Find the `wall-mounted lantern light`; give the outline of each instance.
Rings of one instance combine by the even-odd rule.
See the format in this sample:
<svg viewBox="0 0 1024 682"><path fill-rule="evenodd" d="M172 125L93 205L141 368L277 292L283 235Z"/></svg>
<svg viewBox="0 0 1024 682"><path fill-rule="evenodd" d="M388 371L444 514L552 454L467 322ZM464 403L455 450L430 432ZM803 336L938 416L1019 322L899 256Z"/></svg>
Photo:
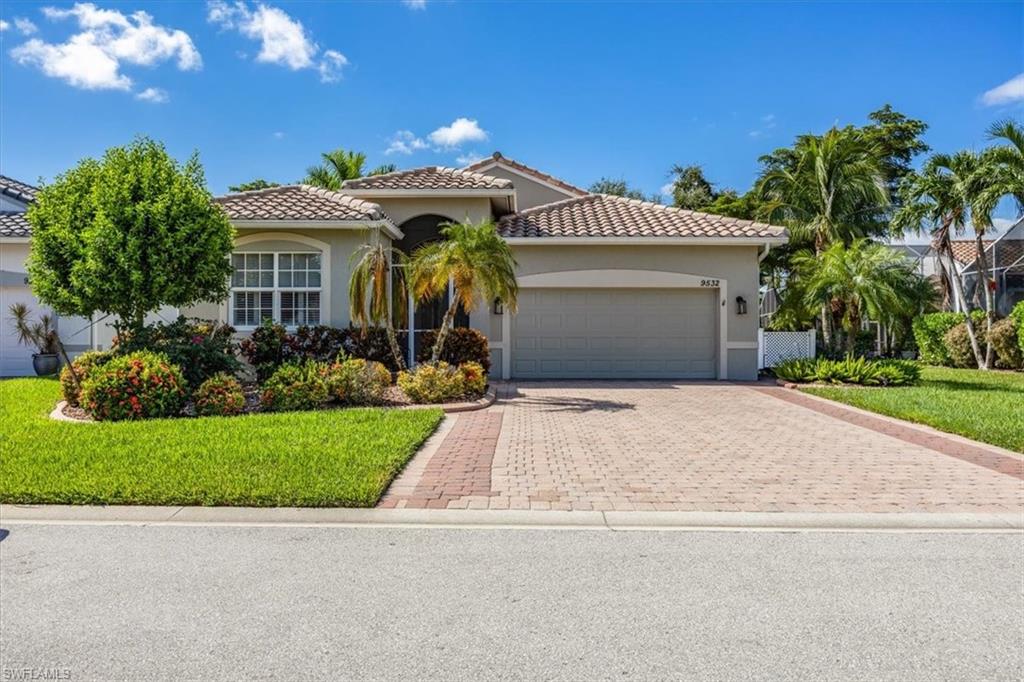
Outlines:
<svg viewBox="0 0 1024 682"><path fill-rule="evenodd" d="M738 296L735 298L737 306L736 310L738 315L743 315L747 314L747 302L742 296Z"/></svg>
<svg viewBox="0 0 1024 682"><path fill-rule="evenodd" d="M493 305L493 311L494 315L503 315L503 304L500 298L495 298Z"/></svg>

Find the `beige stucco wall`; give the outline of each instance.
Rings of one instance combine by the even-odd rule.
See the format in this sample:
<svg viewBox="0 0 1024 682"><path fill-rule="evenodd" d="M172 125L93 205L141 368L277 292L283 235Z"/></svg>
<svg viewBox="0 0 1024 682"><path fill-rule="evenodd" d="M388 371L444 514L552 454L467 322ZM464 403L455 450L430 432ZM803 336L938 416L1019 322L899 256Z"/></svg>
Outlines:
<svg viewBox="0 0 1024 682"><path fill-rule="evenodd" d="M438 198L419 197L411 198L379 197L360 197L380 205L396 225L400 226L405 221L423 215L439 215L447 217L454 221L469 221L475 223L492 217L490 199L486 197L460 197Z"/></svg>
<svg viewBox="0 0 1024 682"><path fill-rule="evenodd" d="M516 193L517 209L521 211L533 207L567 199L575 195L553 189L538 182L511 171L498 165L479 172L492 177L507 179L511 180Z"/></svg>

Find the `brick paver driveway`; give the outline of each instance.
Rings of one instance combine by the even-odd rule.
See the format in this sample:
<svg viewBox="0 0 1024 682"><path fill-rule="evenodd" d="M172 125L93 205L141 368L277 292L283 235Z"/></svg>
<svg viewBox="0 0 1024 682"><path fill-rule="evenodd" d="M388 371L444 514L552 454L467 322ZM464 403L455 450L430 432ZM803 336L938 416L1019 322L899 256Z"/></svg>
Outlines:
<svg viewBox="0 0 1024 682"><path fill-rule="evenodd" d="M438 447L422 451L390 489L381 504L388 507L615 510L800 511L933 511L1014 512L1024 510L1024 458L993 448L850 409L771 385L704 383L630 382L535 382L503 386L498 404L488 410L458 415Z"/></svg>

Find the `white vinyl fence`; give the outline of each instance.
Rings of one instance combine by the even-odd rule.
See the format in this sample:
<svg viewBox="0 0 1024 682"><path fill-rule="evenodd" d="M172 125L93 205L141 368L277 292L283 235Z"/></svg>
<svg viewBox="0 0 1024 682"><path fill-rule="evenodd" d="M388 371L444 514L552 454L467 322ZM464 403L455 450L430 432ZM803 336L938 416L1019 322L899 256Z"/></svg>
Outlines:
<svg viewBox="0 0 1024 682"><path fill-rule="evenodd" d="M816 348L815 330L798 332L770 331L758 329L758 351L759 369L770 368L785 360L799 358L815 358Z"/></svg>

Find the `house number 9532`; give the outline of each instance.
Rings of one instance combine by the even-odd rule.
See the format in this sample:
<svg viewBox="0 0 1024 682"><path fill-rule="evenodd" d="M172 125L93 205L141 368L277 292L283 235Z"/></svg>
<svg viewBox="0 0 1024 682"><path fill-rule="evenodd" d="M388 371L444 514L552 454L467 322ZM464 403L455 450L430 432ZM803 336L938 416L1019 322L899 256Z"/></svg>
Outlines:
<svg viewBox="0 0 1024 682"><path fill-rule="evenodd" d="M716 279L703 279L699 281L701 287L719 287L720 280Z"/></svg>

